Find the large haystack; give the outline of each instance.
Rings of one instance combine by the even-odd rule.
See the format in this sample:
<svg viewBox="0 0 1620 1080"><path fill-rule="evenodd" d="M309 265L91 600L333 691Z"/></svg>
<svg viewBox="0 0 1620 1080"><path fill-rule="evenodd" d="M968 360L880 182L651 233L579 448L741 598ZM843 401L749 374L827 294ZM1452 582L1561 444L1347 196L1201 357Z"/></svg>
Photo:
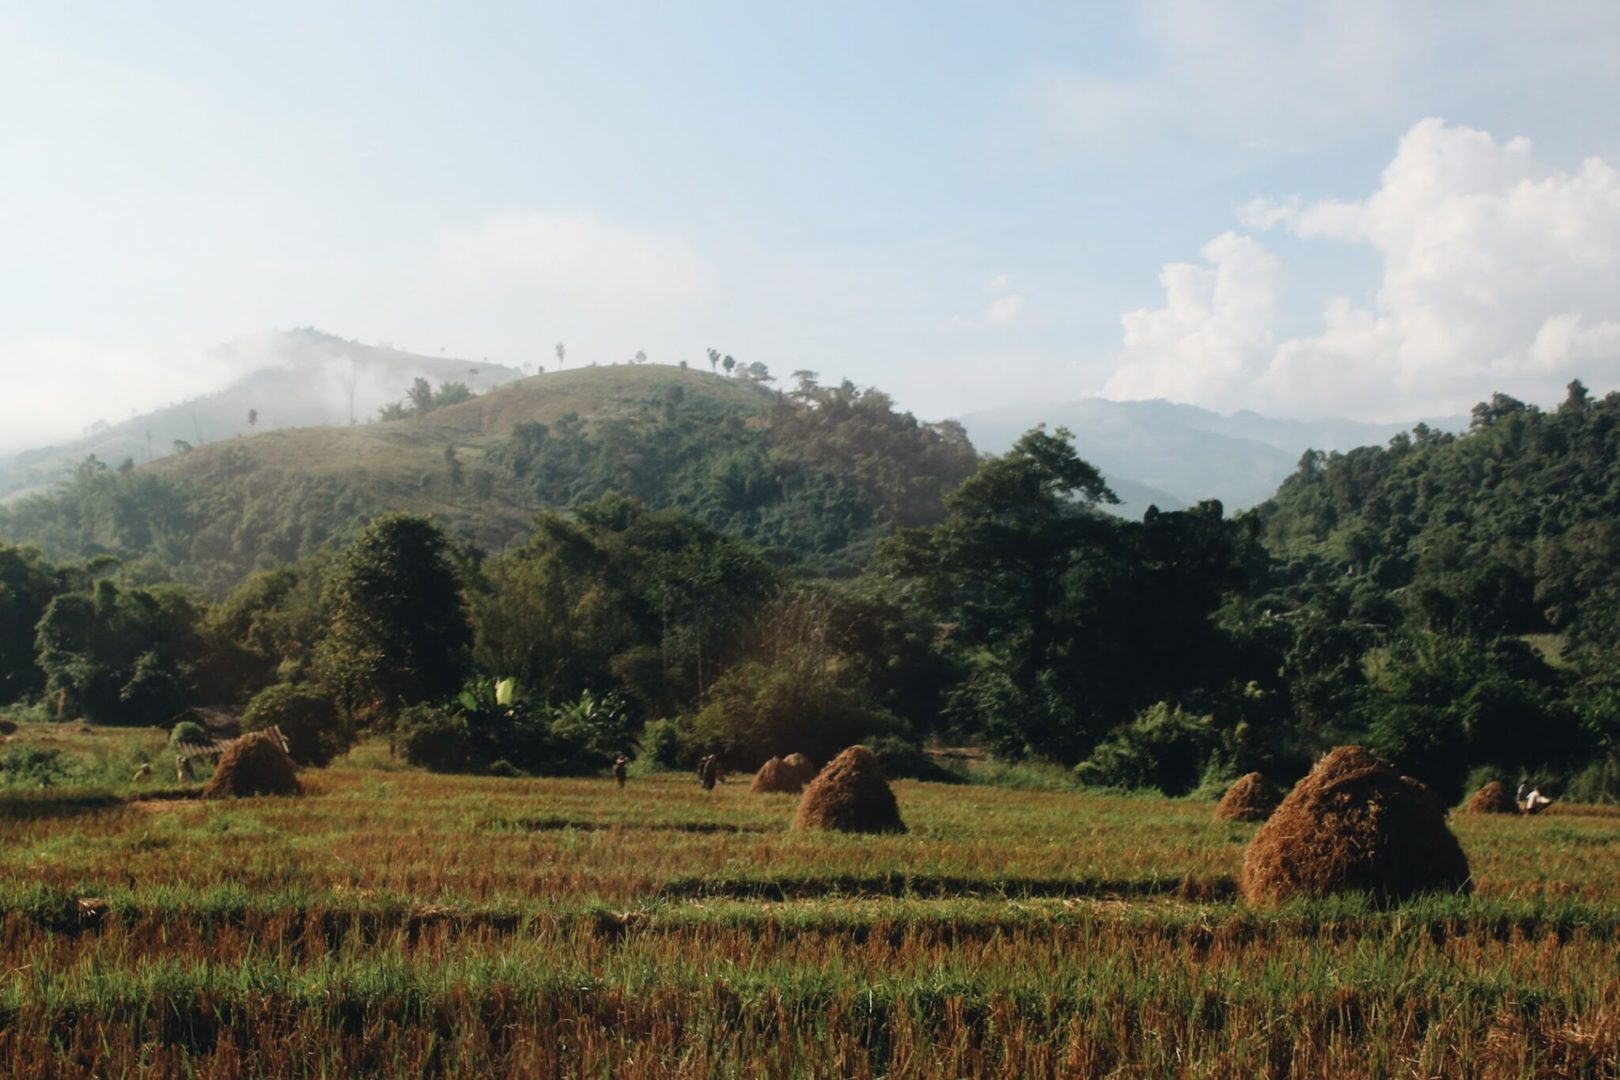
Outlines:
<svg viewBox="0 0 1620 1080"><path fill-rule="evenodd" d="M1283 793L1260 772L1251 772L1235 782L1220 801L1215 810L1214 819L1249 822L1266 820L1282 801Z"/></svg>
<svg viewBox="0 0 1620 1080"><path fill-rule="evenodd" d="M1240 888L1250 904L1272 905L1297 897L1319 897L1339 892L1366 891L1384 902L1397 901L1422 892L1468 890L1469 870L1465 854L1445 824L1444 809L1428 788L1408 780L1356 745L1332 750L1290 793L1252 839L1244 863Z"/></svg>
<svg viewBox="0 0 1620 1080"><path fill-rule="evenodd" d="M783 758L783 764L793 771L799 779L801 785L808 784L819 773L813 762L805 754L798 752L794 752Z"/></svg>
<svg viewBox="0 0 1620 1080"><path fill-rule="evenodd" d="M756 773L750 788L750 793L799 793L805 784L796 771L788 766L781 757L772 757L764 763Z"/></svg>
<svg viewBox="0 0 1620 1080"><path fill-rule="evenodd" d="M208 799L257 795L297 795L303 790L296 776L296 764L281 745L267 735L253 734L238 739L222 753L212 776L202 791L202 798Z"/></svg>
<svg viewBox="0 0 1620 1080"><path fill-rule="evenodd" d="M824 767L805 791L794 822L795 827L866 833L906 832L894 796L887 783L878 759L867 747L856 745L845 750Z"/></svg>
<svg viewBox="0 0 1620 1080"><path fill-rule="evenodd" d="M1505 783L1499 780L1491 780L1480 788L1470 799L1466 806L1466 811L1471 814L1517 814L1521 811L1512 791Z"/></svg>

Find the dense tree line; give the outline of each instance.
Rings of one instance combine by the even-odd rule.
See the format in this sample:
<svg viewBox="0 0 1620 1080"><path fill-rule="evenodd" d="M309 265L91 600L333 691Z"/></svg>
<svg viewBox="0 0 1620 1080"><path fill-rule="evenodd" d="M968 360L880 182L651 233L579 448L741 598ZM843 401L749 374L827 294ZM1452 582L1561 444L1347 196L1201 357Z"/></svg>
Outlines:
<svg viewBox="0 0 1620 1080"><path fill-rule="evenodd" d="M1481 406L1464 436L1418 429L1385 447L1306 457L1270 503L1233 519L1215 501L1125 522L1100 510L1114 495L1064 431L1032 430L1002 457L977 462L957 428L919 424L875 392L821 387L804 372L767 424L678 396L589 424L520 425L498 458L545 501L526 542L497 556L466 549L428 518L384 514L344 545L296 546L216 603L150 574L150 527L124 505L141 474L85 466L59 519L100 538L93 558L53 561L34 549L0 547L0 704L32 702L42 715L110 723L169 723L190 703L227 705L308 733L309 755L328 757L361 730L385 732L409 758L435 768L523 772L589 771L634 748L674 766L713 752L740 768L795 749L824 757L856 738L872 741L901 772L925 767L917 746L930 738L980 743L1006 758L1037 757L1072 765L1080 782L1188 793L1257 767L1288 779L1331 743L1362 739L1453 798L1479 769L1563 779L1588 796L1613 788L1620 713L1613 659L1620 644L1620 394L1596 402L1578 384L1552 413L1499 397ZM815 553L837 553L843 572L829 577Z"/></svg>

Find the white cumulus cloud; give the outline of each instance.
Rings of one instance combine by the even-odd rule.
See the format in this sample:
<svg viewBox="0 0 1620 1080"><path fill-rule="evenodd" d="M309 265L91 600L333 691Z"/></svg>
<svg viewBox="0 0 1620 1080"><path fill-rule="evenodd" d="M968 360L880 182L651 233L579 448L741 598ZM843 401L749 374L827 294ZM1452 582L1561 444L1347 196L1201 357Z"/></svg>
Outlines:
<svg viewBox="0 0 1620 1080"><path fill-rule="evenodd" d="M1279 259L1253 238L1227 231L1206 244L1200 254L1207 265L1177 262L1166 265L1159 274L1166 301L1162 308L1136 310L1123 314L1124 347L1119 366L1104 389L1108 395L1121 398L1166 398L1204 403L1216 407L1234 407L1241 403L1244 390L1262 372L1274 351L1272 331L1281 275Z"/></svg>
<svg viewBox="0 0 1620 1080"><path fill-rule="evenodd" d="M1259 200L1239 210L1240 221L1254 229L1283 228L1306 241L1335 241L1370 248L1380 260L1379 285L1369 302L1336 295L1323 301L1320 327L1306 335L1274 341L1280 281L1277 258L1253 237L1224 233L1203 250L1208 267L1171 263L1161 275L1166 306L1124 314L1125 345L1106 391L1119 396L1166 396L1222 407L1244 404L1289 413L1382 417L1458 411L1497 390L1533 400L1553 400L1571 377L1604 387L1620 382L1620 172L1598 158L1566 171L1539 161L1525 137L1501 142L1485 132L1426 118L1406 132L1376 191L1361 200Z"/></svg>

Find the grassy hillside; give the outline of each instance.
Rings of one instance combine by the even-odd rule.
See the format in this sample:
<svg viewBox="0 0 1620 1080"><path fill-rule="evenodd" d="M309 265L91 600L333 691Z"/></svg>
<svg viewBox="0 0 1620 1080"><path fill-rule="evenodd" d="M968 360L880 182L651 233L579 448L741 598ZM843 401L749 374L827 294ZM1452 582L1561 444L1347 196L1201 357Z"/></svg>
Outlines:
<svg viewBox="0 0 1620 1080"><path fill-rule="evenodd" d="M35 496L0 508L0 538L39 545L59 561L106 554L222 593L251 571L301 558L348 537L373 513L395 510L434 515L458 541L495 553L526 537L536 511L616 491L655 506L681 506L718 528L792 558L820 559L824 571L857 563L879 535L896 526L927 523L942 512L942 496L972 469L976 457L959 428L920 424L877 391L807 386L784 395L756 382L674 367L622 365L543 374L514 382L467 401L401 419L352 426L285 429L213 442L135 469L81 462L72 480L50 496Z"/></svg>
<svg viewBox="0 0 1620 1080"><path fill-rule="evenodd" d="M544 374L521 379L463 403L429 412L426 416L346 427L288 429L207 445L154 463L151 472L208 487L236 477L253 477L258 486L293 477L326 478L343 485L365 508L436 515L460 538L494 551L524 536L539 505L528 486L488 459L491 450L504 444L516 423L553 423L573 412L590 423L630 415L664 400L670 387L680 386L715 410L764 415L775 395L757 385L672 367L620 365ZM452 485L446 449L452 447L464 473L460 485ZM487 489L482 489L479 474L489 477Z"/></svg>

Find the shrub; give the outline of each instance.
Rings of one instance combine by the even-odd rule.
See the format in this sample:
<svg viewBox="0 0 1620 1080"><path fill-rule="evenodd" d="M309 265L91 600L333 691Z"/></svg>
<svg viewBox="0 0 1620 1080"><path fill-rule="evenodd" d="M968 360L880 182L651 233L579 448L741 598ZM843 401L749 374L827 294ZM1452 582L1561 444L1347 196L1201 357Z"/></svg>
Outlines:
<svg viewBox="0 0 1620 1080"><path fill-rule="evenodd" d="M1075 767L1075 777L1088 786L1131 788L1156 788L1168 796L1181 796L1198 786L1209 760L1221 744L1211 716L1193 716L1179 707L1160 702L1145 710L1097 746L1089 758Z"/></svg>
<svg viewBox="0 0 1620 1080"><path fill-rule="evenodd" d="M171 731L169 741L172 747L207 745L211 743L212 739L207 729L197 722L188 720L177 723Z"/></svg>
<svg viewBox="0 0 1620 1080"><path fill-rule="evenodd" d="M72 776L74 771L71 762L61 749L26 746L12 746L0 760L0 775L6 786L23 787L46 787L58 785Z"/></svg>
<svg viewBox="0 0 1620 1080"><path fill-rule="evenodd" d="M436 772L466 772L475 770L475 763L471 735L464 715L440 706L419 704L407 707L399 716L398 727L404 753L409 762Z"/></svg>
<svg viewBox="0 0 1620 1080"><path fill-rule="evenodd" d="M682 730L674 720L661 719L646 723L641 736L641 743L647 755L657 764L666 768L675 769L688 767L694 759L687 751Z"/></svg>
<svg viewBox="0 0 1620 1080"><path fill-rule="evenodd" d="M706 703L691 721L692 747L719 754L732 768L754 769L769 757L801 750L815 760L828 761L850 744L898 732L901 725L893 715L871 703L863 693L838 685L833 674L810 664L769 665L750 661L732 667L712 686Z"/></svg>
<svg viewBox="0 0 1620 1080"><path fill-rule="evenodd" d="M243 718L244 726L251 732L277 725L286 739L289 754L299 765L324 766L349 746L350 739L335 703L327 693L310 684L277 684L260 691L249 704Z"/></svg>
<svg viewBox="0 0 1620 1080"><path fill-rule="evenodd" d="M407 761L439 772L490 773L499 762L521 775L570 775L594 772L609 766L619 753L635 754L637 742L621 699L616 694L594 695L585 691L578 700L549 709L518 700L510 680L499 682L475 680L453 702L443 706L417 705L402 711L398 725Z"/></svg>

